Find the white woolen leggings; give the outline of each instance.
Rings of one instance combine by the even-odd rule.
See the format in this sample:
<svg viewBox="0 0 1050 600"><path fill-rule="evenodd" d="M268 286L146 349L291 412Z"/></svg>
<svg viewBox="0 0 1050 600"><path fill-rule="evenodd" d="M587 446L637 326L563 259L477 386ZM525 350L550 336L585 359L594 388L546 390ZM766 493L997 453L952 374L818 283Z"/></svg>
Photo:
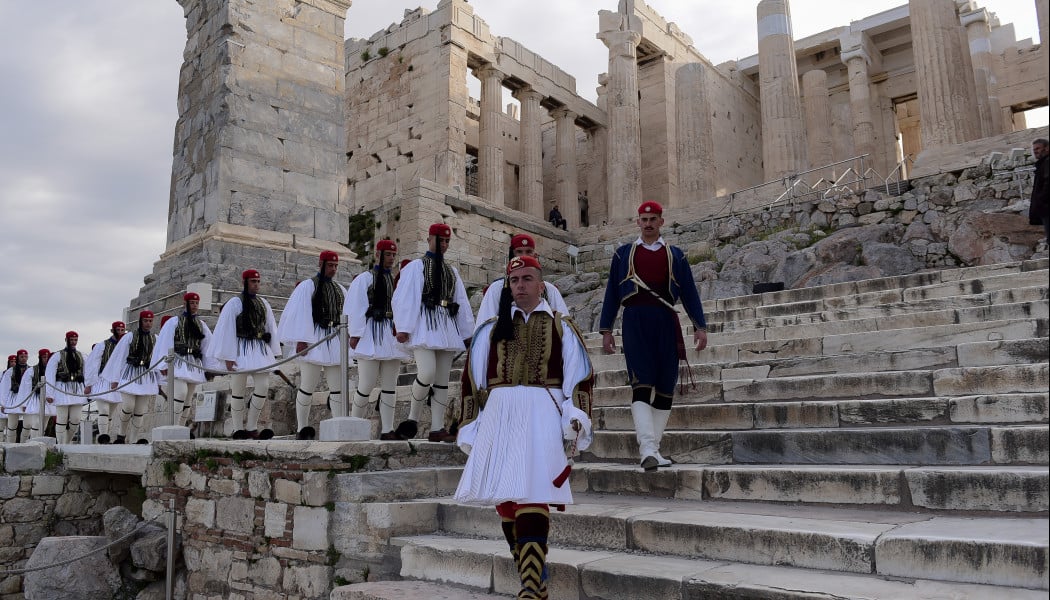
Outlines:
<svg viewBox="0 0 1050 600"><path fill-rule="evenodd" d="M436 431L444 428L444 418L447 405L448 388L451 366L457 352L448 350L415 349L414 354L417 370L417 376L412 386L412 402L409 419L418 420L418 416L431 388L434 392L431 403L431 431Z"/></svg>
<svg viewBox="0 0 1050 600"><path fill-rule="evenodd" d="M248 374L230 374L231 394L230 406L234 432L241 430L254 431L258 429L259 417L267 401L269 385L269 374L264 372L252 375L254 386L251 401L247 408L247 422L245 422L245 413L246 403L245 398Z"/></svg>
<svg viewBox="0 0 1050 600"><path fill-rule="evenodd" d="M400 370L400 360L375 360L358 358L358 380L355 395L353 399L351 416L363 418L366 413L370 395L378 382L380 386L380 396L379 409L381 421L381 433L385 433L393 430L394 411L395 407L397 377Z"/></svg>

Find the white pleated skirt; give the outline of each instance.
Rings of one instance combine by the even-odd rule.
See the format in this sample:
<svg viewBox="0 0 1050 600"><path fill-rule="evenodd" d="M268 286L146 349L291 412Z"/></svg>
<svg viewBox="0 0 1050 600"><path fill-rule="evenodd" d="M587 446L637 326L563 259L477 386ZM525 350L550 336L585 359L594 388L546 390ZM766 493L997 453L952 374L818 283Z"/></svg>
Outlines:
<svg viewBox="0 0 1050 600"><path fill-rule="evenodd" d="M567 463L562 440L561 417L544 388L515 386L496 388L491 392L482 415L478 419L475 439L455 495L457 501L470 504L497 505L504 502L529 503L572 504L572 497L568 481L560 488L553 486L553 480L561 474Z"/></svg>

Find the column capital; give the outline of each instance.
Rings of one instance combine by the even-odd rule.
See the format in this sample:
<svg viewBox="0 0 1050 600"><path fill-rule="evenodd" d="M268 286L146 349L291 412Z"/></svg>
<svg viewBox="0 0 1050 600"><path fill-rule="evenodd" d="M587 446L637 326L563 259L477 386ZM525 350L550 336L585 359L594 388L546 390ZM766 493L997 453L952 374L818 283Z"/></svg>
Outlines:
<svg viewBox="0 0 1050 600"><path fill-rule="evenodd" d="M637 47L642 38L641 33L629 30L624 31L620 30L602 31L595 36L604 43L610 51L610 54L616 54L626 56L633 58L637 58Z"/></svg>
<svg viewBox="0 0 1050 600"><path fill-rule="evenodd" d="M973 11L962 13L959 16L961 24L966 27L977 24L984 23L987 25L990 21L986 8L980 8Z"/></svg>
<svg viewBox="0 0 1050 600"><path fill-rule="evenodd" d="M494 77L502 81L506 75L489 62L473 70L477 78L481 80Z"/></svg>
<svg viewBox="0 0 1050 600"><path fill-rule="evenodd" d="M530 86L526 86L513 91L512 92L512 96L520 102L524 102L528 100L539 102L541 100L546 96L542 93L537 91Z"/></svg>
<svg viewBox="0 0 1050 600"><path fill-rule="evenodd" d="M850 61L860 59L864 61L866 65L870 65L872 61L870 56L865 48L859 46L841 52L840 57L842 63L848 65Z"/></svg>
<svg viewBox="0 0 1050 600"><path fill-rule="evenodd" d="M574 112L570 110L566 107L562 106L549 111L549 114L556 119L560 120L563 119L568 119L575 120L578 115Z"/></svg>

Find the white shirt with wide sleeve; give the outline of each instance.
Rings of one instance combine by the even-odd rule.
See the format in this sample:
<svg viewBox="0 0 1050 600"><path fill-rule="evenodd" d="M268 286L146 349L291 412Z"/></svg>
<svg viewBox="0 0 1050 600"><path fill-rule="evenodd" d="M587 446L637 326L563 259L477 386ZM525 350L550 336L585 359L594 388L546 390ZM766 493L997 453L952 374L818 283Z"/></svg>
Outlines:
<svg viewBox="0 0 1050 600"><path fill-rule="evenodd" d="M422 294L424 279L422 259L416 259L407 264L401 271L398 285L393 295L392 306L397 332L409 333L409 339L405 346L409 349L423 349L460 351L465 349L464 341L472 336L475 322L471 307L458 271L455 267L451 267L455 280L453 300L460 305L456 318L450 318L445 308L437 307L433 310L434 323L428 323L428 317L422 303Z"/></svg>
<svg viewBox="0 0 1050 600"><path fill-rule="evenodd" d="M264 298L260 298L264 305L266 316L266 331L271 334L270 342L266 343L261 340L242 340L236 336L236 320L242 311L241 295L229 299L221 311L212 336L212 341L207 355L223 364L227 360L237 362L234 370L240 371L261 369L272 365L281 354L280 344L277 335L277 327L271 306ZM274 371L270 367L267 371Z"/></svg>
<svg viewBox="0 0 1050 600"><path fill-rule="evenodd" d="M374 280L375 274L373 269L358 274L351 283L344 303L343 312L348 316L348 336L360 338L355 349L351 350L350 357L357 359L384 360L409 360L411 357L403 345L397 342L393 329L393 319L377 322L367 318L366 314L369 306L367 292Z"/></svg>
<svg viewBox="0 0 1050 600"><path fill-rule="evenodd" d="M191 355L183 356L176 355L175 366L175 378L194 383L202 383L206 381L204 369L224 369L224 365L218 365L208 358L208 351L211 343L212 333L209 327L202 319L198 319L204 337L201 341L201 352L203 358L199 360ZM157 364L156 370L168 370L167 355L173 349L175 334L181 315L167 321L158 334L150 364Z"/></svg>
<svg viewBox="0 0 1050 600"><path fill-rule="evenodd" d="M293 291L282 313L277 330L279 341L287 346L290 353L294 353L297 342L305 342L311 345L322 339L331 333L337 332L338 328L334 327L329 331L316 325L313 320L312 299L316 288L312 278L300 282ZM340 365L339 340L337 336L309 350L300 360L325 366ZM336 283L343 292L345 305L346 289Z"/></svg>

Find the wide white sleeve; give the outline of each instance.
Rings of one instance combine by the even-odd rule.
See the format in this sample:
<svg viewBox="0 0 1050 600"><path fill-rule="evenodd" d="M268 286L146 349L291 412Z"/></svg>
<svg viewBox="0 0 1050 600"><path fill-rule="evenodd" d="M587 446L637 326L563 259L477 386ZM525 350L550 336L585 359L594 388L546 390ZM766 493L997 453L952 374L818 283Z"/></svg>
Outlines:
<svg viewBox="0 0 1050 600"><path fill-rule="evenodd" d="M95 344L87 356L84 367L85 385L94 387L98 384L100 377L99 370L101 363L102 354L105 346L105 341Z"/></svg>
<svg viewBox="0 0 1050 600"><path fill-rule="evenodd" d="M112 352L104 370L100 376L110 382L119 382L127 359L134 333L125 333L121 338Z"/></svg>
<svg viewBox="0 0 1050 600"><path fill-rule="evenodd" d="M499 304L501 293L505 280L503 277L494 281L490 284L485 292L476 317L476 323L479 325L492 318L498 316Z"/></svg>
<svg viewBox="0 0 1050 600"><path fill-rule="evenodd" d="M566 316L571 316L569 309L562 295L556 286L548 282L545 282L545 288L548 302L553 310Z"/></svg>
<svg viewBox="0 0 1050 600"><path fill-rule="evenodd" d="M565 399L562 403L562 426L565 439L577 439L577 451L582 451L589 447L593 439L593 428L592 423L588 415L573 404L572 399L572 392L578 383L590 377L593 369L583 342L572 327L561 320L562 334L563 385L561 390ZM571 429L571 420L578 420L582 426L582 430L578 434Z"/></svg>
<svg viewBox="0 0 1050 600"><path fill-rule="evenodd" d="M314 283L312 279L308 279L299 283L294 289L285 306L276 330L276 336L279 342L293 346L298 342L311 342L316 341L312 310L312 299L314 291Z"/></svg>
<svg viewBox="0 0 1050 600"><path fill-rule="evenodd" d="M21 379L18 393L13 404L19 405L26 401L30 396L33 390L32 387L33 367L29 366L26 370Z"/></svg>
<svg viewBox="0 0 1050 600"><path fill-rule="evenodd" d="M269 344L274 357L278 357L282 355L282 349L277 334L277 325L272 308L267 300L260 298L264 304L266 315L266 321L267 325L266 330L271 334L271 338Z"/></svg>
<svg viewBox="0 0 1050 600"><path fill-rule="evenodd" d="M457 269L453 267L453 271L456 279L455 290L455 302L460 306L456 316L457 329L461 334L464 340L469 338L474 334L475 322L473 312L460 275Z"/></svg>
<svg viewBox="0 0 1050 600"><path fill-rule="evenodd" d="M371 284L374 276L372 271L364 271L354 278L350 285L344 301L343 312L348 317L348 337L365 337L366 327L366 312L368 307L367 290Z"/></svg>
<svg viewBox="0 0 1050 600"><path fill-rule="evenodd" d="M218 318L209 350L209 356L216 361L236 361L239 355L238 350L236 331L236 319L240 315L242 307L240 297L236 296L229 299L222 309Z"/></svg>
<svg viewBox="0 0 1050 600"><path fill-rule="evenodd" d="M199 319L200 326L204 337L201 344L202 363L205 369L214 370L225 370L225 365L220 363L209 354L210 348L214 338L214 334L207 324L203 319Z"/></svg>
<svg viewBox="0 0 1050 600"><path fill-rule="evenodd" d="M169 369L166 360L168 352L173 348L174 340L174 335L178 325L179 317L177 316L168 320L162 327L156 338L153 352L150 361L151 365L157 364L156 371Z"/></svg>
<svg viewBox="0 0 1050 600"><path fill-rule="evenodd" d="M392 298L392 307L396 331L410 333L415 331L420 317L423 278L422 267L422 260L416 259L407 264L400 272L400 276Z"/></svg>
<svg viewBox="0 0 1050 600"><path fill-rule="evenodd" d="M8 406L8 404L10 393L10 380L13 371L9 368L0 375L0 408Z"/></svg>
<svg viewBox="0 0 1050 600"><path fill-rule="evenodd" d="M57 368L60 362L61 356L61 350L52 354L49 358L45 371L45 380L49 386L55 386L56 382L56 378ZM53 394L53 389L46 390L46 395L50 395Z"/></svg>

